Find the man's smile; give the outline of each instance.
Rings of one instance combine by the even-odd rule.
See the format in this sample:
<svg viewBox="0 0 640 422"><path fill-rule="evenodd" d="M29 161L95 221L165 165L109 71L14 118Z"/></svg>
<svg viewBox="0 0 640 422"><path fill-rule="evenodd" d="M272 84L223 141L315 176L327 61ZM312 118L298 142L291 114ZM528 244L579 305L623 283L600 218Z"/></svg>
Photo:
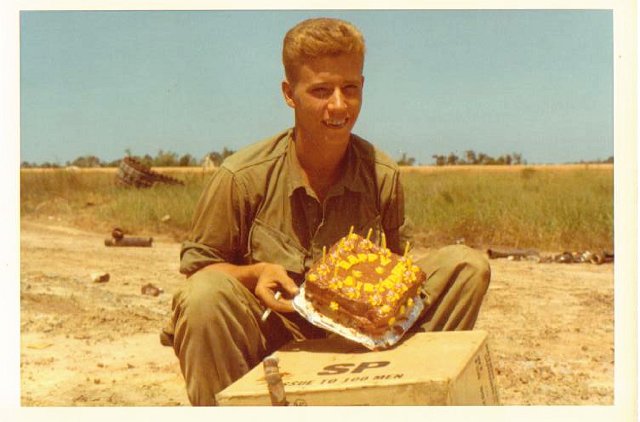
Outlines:
<svg viewBox="0 0 640 422"><path fill-rule="evenodd" d="M348 124L349 120L346 116L343 118L337 119L335 118L324 120L323 123L330 128L336 129L340 129L344 127Z"/></svg>

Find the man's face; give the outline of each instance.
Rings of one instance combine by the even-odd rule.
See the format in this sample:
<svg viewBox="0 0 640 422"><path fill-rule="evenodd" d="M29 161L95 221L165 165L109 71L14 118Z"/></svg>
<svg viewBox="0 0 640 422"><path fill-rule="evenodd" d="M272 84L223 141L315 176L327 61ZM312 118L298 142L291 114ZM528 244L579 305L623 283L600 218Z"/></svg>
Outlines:
<svg viewBox="0 0 640 422"><path fill-rule="evenodd" d="M295 116L296 138L306 142L322 143L327 146L332 143L347 143L360 111L364 79L362 75L363 59L356 55L344 54L337 56L327 56L308 60L297 68L294 81L285 81L282 85L286 103L294 109Z"/></svg>

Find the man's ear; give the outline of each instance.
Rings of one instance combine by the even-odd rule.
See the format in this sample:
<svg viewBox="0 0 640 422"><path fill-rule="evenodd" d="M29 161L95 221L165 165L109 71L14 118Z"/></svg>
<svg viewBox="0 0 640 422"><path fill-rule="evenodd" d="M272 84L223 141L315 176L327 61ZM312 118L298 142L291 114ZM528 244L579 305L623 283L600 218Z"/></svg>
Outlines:
<svg viewBox="0 0 640 422"><path fill-rule="evenodd" d="M281 87L284 98L287 105L292 108L295 108L295 102L293 98L293 90L291 85L287 80L283 80L281 84Z"/></svg>

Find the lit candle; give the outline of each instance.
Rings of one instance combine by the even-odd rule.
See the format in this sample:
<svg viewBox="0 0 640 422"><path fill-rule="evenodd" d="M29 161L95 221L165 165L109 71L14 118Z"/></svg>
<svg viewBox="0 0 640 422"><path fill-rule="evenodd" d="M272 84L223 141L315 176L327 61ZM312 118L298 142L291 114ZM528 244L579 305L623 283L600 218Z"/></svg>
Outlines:
<svg viewBox="0 0 640 422"><path fill-rule="evenodd" d="M322 262L325 263L326 251L326 246L323 246L322 253Z"/></svg>

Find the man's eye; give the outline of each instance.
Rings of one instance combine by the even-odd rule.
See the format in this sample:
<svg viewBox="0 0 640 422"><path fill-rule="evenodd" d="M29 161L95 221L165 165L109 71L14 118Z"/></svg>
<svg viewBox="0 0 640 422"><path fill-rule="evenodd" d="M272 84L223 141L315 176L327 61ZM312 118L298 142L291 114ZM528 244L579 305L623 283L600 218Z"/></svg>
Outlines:
<svg viewBox="0 0 640 422"><path fill-rule="evenodd" d="M354 95L358 93L360 89L358 85L348 85L344 87L343 90L347 95Z"/></svg>
<svg viewBox="0 0 640 422"><path fill-rule="evenodd" d="M318 97L324 98L330 96L331 92L331 90L327 88L320 87L318 88L314 88L312 91L313 94Z"/></svg>

